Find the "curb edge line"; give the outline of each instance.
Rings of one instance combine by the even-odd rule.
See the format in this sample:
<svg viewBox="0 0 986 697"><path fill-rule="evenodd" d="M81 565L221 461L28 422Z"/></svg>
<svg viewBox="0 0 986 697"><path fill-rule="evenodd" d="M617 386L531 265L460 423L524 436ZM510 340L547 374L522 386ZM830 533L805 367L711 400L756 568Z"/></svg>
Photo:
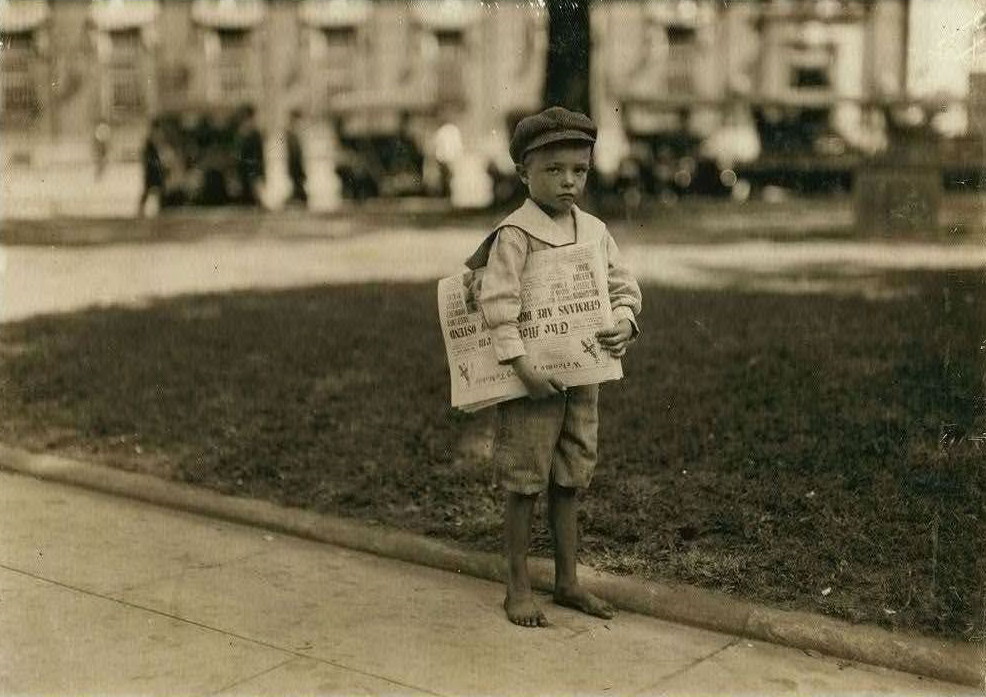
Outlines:
<svg viewBox="0 0 986 697"><path fill-rule="evenodd" d="M668 621L805 650L814 650L830 656L980 688L986 688L986 647L894 632L867 625L857 625L816 614L770 608L697 587L629 578L580 566L580 572L588 585L621 609ZM500 555L473 551L415 533L284 506L265 501L228 495L188 484L53 455L39 455L0 443L0 470L79 487L326 543L498 582L504 578ZM531 578L537 590L550 591L554 580L550 560L531 559Z"/></svg>

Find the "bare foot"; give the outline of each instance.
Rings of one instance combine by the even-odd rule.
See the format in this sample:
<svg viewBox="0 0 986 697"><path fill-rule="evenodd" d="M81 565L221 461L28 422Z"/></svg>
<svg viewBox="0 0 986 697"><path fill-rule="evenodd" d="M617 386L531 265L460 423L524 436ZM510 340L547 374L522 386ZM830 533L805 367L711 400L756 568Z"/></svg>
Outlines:
<svg viewBox="0 0 986 697"><path fill-rule="evenodd" d="M508 619L513 623L520 626L533 628L547 626L546 617L536 604L532 595L528 594L513 597L508 593L503 603Z"/></svg>
<svg viewBox="0 0 986 697"><path fill-rule="evenodd" d="M615 616L616 610L610 604L579 586L565 590L556 590L553 598L555 603L562 606L572 608L593 616L609 619Z"/></svg>

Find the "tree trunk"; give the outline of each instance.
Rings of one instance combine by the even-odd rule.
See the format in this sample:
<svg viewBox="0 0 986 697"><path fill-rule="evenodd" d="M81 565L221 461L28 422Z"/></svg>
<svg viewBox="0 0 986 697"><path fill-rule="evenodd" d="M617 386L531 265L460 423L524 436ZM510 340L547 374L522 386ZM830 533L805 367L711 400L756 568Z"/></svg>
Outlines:
<svg viewBox="0 0 986 697"><path fill-rule="evenodd" d="M547 63L544 96L545 106L561 106L590 115L590 60L591 40L589 6L591 0L547 0L549 19Z"/></svg>

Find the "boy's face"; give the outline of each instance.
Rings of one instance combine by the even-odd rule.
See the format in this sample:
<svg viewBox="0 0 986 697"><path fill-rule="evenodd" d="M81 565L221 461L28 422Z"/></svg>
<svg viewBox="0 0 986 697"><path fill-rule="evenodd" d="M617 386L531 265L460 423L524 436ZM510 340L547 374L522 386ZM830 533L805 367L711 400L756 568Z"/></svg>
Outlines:
<svg viewBox="0 0 986 697"><path fill-rule="evenodd" d="M536 149L527 154L522 164L518 166L518 172L522 181L527 187L530 197L550 213L561 214L568 212L573 204L584 190L591 161L591 146L575 143L559 143Z"/></svg>

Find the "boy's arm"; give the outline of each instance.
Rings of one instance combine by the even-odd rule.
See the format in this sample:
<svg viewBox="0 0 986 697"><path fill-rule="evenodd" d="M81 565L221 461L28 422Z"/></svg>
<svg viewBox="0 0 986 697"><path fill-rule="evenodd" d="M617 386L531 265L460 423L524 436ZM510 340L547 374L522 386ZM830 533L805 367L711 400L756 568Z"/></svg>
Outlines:
<svg viewBox="0 0 986 697"><path fill-rule="evenodd" d="M621 357L625 352L629 344L636 339L639 333L636 317L641 308L641 292L634 276L622 260L617 246L611 235L607 231L608 281L608 289L613 317L613 327L597 331L597 337L601 345L615 357Z"/></svg>
<svg viewBox="0 0 986 697"><path fill-rule="evenodd" d="M529 245L526 234L517 228L505 227L499 231L492 243L483 277L478 300L490 332L497 360L501 363L507 363L527 354L518 329L518 319L521 308L521 277L529 251Z"/></svg>
<svg viewBox="0 0 986 697"><path fill-rule="evenodd" d="M518 329L521 306L521 277L529 251L529 243L526 233L517 228L507 227L500 230L492 243L483 277L478 300L490 331L495 353L499 363L510 363L532 397L536 399L550 396L564 390L563 385L554 378L536 372L530 362Z"/></svg>
<svg viewBox="0 0 986 697"><path fill-rule="evenodd" d="M639 286L633 274L623 260L613 237L607 231L608 273L608 288L613 316L614 324L619 326L620 320L627 320L632 327L631 339L635 339L640 333L636 318L641 311L642 297Z"/></svg>

